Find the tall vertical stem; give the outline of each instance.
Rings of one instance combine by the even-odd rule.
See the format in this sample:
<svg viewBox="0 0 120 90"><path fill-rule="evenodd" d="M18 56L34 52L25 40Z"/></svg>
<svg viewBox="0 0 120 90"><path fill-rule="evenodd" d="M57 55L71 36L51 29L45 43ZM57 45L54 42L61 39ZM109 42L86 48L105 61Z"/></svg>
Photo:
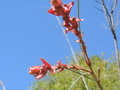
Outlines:
<svg viewBox="0 0 120 90"><path fill-rule="evenodd" d="M103 88L100 82L99 77L98 79L94 72L91 65L91 62L88 56L86 49L86 47L82 38L81 34L78 36L81 46L84 56L85 61L89 68L91 72L91 74L96 81L97 84L100 89L101 90L103 90Z"/></svg>
<svg viewBox="0 0 120 90"><path fill-rule="evenodd" d="M87 64L91 72L91 74L96 81L98 86L99 86L100 90L103 90L103 86L102 88L100 81L95 74L92 68L90 59L89 59L86 49L86 47L82 38L80 24L80 22L78 22L78 30L80 31L80 35L78 37L79 39L81 44L80 45L81 48L83 52L86 64ZM80 18L80 0L77 0L77 17Z"/></svg>

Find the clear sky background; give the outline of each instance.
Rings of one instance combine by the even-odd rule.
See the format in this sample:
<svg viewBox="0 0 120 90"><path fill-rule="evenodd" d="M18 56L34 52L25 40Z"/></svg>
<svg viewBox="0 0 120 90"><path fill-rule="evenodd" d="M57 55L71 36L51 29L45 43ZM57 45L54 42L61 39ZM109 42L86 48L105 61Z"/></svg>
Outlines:
<svg viewBox="0 0 120 90"><path fill-rule="evenodd" d="M55 17L47 12L47 11L50 7L50 3L48 2L51 0L0 0L0 80L2 80L3 81L5 85L7 90L29 90L29 88L35 80L34 77L28 74L28 68L35 65L41 65L41 60L40 62L39 58L43 58L52 64L56 64L59 59L60 59L64 62L66 58L66 56L72 56L72 55L69 48L65 38L57 21ZM109 59L112 54L114 54L114 47L112 35L108 28L107 27L105 19L103 13L102 13L96 9L96 7L101 8L99 4L98 4L93 0L81 0L80 7L81 18L85 19L81 24L82 31L84 32L84 36L85 44L86 44L89 56L96 55L101 56L102 51L103 52L105 53L104 59ZM75 51L79 51L80 53L79 45L75 42L76 38L73 34L69 33L68 32L68 36ZM76 16L76 3L75 1L75 5L72 10L71 15L72 16ZM117 35L120 35L120 27L118 27L117 30ZM71 1L72 0L62 0L67 3ZM117 41L120 42L120 36ZM2 90L1 88L0 86L0 90Z"/></svg>

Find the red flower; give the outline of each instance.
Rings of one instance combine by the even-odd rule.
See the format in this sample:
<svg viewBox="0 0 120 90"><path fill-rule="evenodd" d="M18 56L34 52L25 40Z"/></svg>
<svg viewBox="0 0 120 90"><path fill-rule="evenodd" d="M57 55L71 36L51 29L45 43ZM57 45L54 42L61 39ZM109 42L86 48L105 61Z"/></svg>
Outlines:
<svg viewBox="0 0 120 90"><path fill-rule="evenodd" d="M47 72L44 68L43 64L42 66L33 66L29 68L29 73L33 75L34 75L34 76L37 80L42 78Z"/></svg>
<svg viewBox="0 0 120 90"><path fill-rule="evenodd" d="M40 69L39 73L34 75L34 76L37 80L43 78L41 77L45 76L48 70L47 71L46 65L43 64Z"/></svg>
<svg viewBox="0 0 120 90"><path fill-rule="evenodd" d="M50 71L53 75L55 73L56 69L56 67L55 66L51 66L48 62L41 58L40 59L43 63L43 65L39 66L34 66L29 68L29 73L33 75L34 75L37 80L43 78L41 77L45 76L48 71Z"/></svg>
<svg viewBox="0 0 120 90"><path fill-rule="evenodd" d="M63 12L63 8L60 6L61 7L53 6L52 5L51 9L48 10L48 12L52 14L57 16L61 16Z"/></svg>
<svg viewBox="0 0 120 90"><path fill-rule="evenodd" d="M55 72L56 67L55 66L51 66L47 61L41 58L40 59L46 67L48 71L49 70L53 75Z"/></svg>
<svg viewBox="0 0 120 90"><path fill-rule="evenodd" d="M64 9L62 16L62 17L64 21L69 21L70 20L70 16L69 16L71 9L74 4L73 0L72 3L71 1L68 5L66 4L63 5L63 11Z"/></svg>
<svg viewBox="0 0 120 90"><path fill-rule="evenodd" d="M54 6L58 6L58 7L62 5L62 1L60 0L51 0L51 4Z"/></svg>
<svg viewBox="0 0 120 90"><path fill-rule="evenodd" d="M64 14L65 13L69 14L73 5L74 5L74 2L73 1L68 4L69 5L65 4L63 6L64 10Z"/></svg>

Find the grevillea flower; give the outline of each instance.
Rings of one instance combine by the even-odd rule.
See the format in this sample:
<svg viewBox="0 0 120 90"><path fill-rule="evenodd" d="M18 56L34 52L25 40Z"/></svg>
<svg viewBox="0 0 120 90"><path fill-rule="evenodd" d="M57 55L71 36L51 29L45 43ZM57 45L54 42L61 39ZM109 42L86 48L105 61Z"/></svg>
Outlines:
<svg viewBox="0 0 120 90"><path fill-rule="evenodd" d="M48 62L41 58L40 59L43 63L43 65L39 66L34 66L29 68L29 73L33 75L34 75L34 76L37 80L43 78L41 77L45 76L48 71L50 71L53 75L55 73L56 67L55 66L51 66Z"/></svg>

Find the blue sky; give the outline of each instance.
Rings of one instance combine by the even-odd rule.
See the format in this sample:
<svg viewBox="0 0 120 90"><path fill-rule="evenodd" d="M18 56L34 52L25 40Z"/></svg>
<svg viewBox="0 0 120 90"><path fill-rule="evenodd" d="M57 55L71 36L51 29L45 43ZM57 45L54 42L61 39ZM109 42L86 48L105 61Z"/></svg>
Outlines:
<svg viewBox="0 0 120 90"><path fill-rule="evenodd" d="M28 68L35 65L40 65L41 63L42 62L38 59L40 58L44 58L45 59L52 64L55 64L60 58L64 62L66 58L66 56L72 56L70 50L59 25L55 17L47 12L47 11L50 7L50 3L48 2L51 0L1 0L0 3L0 80L2 80L6 86L6 90L29 90L29 88L35 80L32 76L28 74ZM105 53L105 59L109 59L110 55L114 54L114 48L112 35L108 28L105 28L106 22L103 13L102 13L95 8L96 7L100 7L99 4L95 3L94 0L81 0L81 6L80 8L81 18L85 19L81 24L82 31L84 32L84 36L85 44L86 44L89 56L96 55L101 56L102 51L103 52ZM75 44L76 37L68 32L68 36L75 51L80 51L79 46L76 42ZM74 6L73 10L72 8L71 16L76 16L76 6ZM62 0L67 3L71 1L72 0ZM118 36L120 33L117 29ZM120 38L118 38L118 42L120 42ZM0 86L0 90L2 90L1 88Z"/></svg>

